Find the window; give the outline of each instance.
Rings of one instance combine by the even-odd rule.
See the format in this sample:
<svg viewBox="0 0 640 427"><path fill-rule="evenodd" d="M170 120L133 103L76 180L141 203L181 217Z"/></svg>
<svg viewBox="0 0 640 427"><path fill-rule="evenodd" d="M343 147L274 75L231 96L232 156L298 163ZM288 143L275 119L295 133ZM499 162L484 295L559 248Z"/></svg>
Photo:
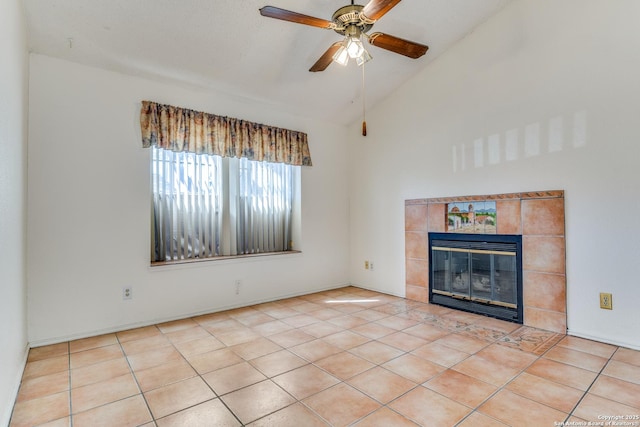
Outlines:
<svg viewBox="0 0 640 427"><path fill-rule="evenodd" d="M300 167L282 163L261 162L240 158L164 150L154 146L152 150L152 262L163 262L288 251L292 249L299 207Z"/></svg>

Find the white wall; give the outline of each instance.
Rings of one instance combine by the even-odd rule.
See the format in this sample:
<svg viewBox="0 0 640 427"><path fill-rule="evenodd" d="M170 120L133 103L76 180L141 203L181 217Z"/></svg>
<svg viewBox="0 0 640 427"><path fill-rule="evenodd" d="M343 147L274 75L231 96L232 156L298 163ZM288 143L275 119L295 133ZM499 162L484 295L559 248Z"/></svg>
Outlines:
<svg viewBox="0 0 640 427"><path fill-rule="evenodd" d="M0 0L0 100L0 293L0 410L0 426L8 424L26 358L27 345L26 284L26 174L28 61L26 31L21 4L19 0Z"/></svg>
<svg viewBox="0 0 640 427"><path fill-rule="evenodd" d="M353 170L350 175L351 239L350 275L354 284L400 295L404 295L404 199L561 189L566 191L566 218L568 301L568 330L572 334L640 349L640 326L638 260L640 256L640 190L638 174L640 163L640 3L636 0L517 0L509 5L401 88L376 109L368 112L369 137L359 137L359 125L354 125L350 131ZM613 292L613 312L599 309L599 292ZM374 271L363 270L364 259L375 261Z"/></svg>
<svg viewBox="0 0 640 427"><path fill-rule="evenodd" d="M348 221L347 158L342 154L346 137L344 128L282 114L274 107L197 89L155 82L32 54L30 60L28 245L29 265L29 341L36 345L125 328L340 286L348 283ZM156 268L149 267L150 211L149 150L141 148L139 125L140 101L146 99L307 132L314 166L302 168L302 245L295 244L304 253ZM122 289L124 285L133 286L133 300L122 301ZM240 295L235 295L234 283L237 278L243 281Z"/></svg>

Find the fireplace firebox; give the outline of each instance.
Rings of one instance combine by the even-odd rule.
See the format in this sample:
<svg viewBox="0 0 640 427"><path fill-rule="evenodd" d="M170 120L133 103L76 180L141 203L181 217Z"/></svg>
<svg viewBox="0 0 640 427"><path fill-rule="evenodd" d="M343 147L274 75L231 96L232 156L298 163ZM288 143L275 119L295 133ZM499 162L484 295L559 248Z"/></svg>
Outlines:
<svg viewBox="0 0 640 427"><path fill-rule="evenodd" d="M517 323L523 324L522 293L522 241L520 235L502 235L447 233L429 233L429 302L448 307L485 315Z"/></svg>

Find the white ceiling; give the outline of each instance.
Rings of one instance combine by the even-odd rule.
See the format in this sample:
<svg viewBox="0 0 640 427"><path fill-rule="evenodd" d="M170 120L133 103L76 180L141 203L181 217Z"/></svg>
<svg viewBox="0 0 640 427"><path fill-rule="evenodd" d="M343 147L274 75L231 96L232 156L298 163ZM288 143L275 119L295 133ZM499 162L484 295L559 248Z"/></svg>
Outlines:
<svg viewBox="0 0 640 427"><path fill-rule="evenodd" d="M335 10L351 2L347 0L24 0L31 51L105 69L217 90L297 114L345 124L359 120L362 110L361 86L362 72L352 61L346 68L333 63L325 72L312 73L308 70L333 42L341 40L341 36L333 31L262 17L257 9L269 5L329 20ZM406 0L401 2L379 20L370 32L382 32L430 46L425 56L415 60L372 46L366 46L374 59L366 65L366 104L369 109L459 40L512 0Z"/></svg>

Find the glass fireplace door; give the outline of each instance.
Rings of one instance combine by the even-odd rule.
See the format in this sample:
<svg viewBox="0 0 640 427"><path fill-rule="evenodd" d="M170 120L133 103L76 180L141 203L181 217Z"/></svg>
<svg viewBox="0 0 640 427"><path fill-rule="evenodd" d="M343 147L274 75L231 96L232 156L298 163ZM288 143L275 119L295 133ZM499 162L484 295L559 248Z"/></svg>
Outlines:
<svg viewBox="0 0 640 427"><path fill-rule="evenodd" d="M433 292L458 298L469 299L473 301L502 305L508 307L516 307L517 301L517 273L515 252L501 251L492 251L439 247L432 247Z"/></svg>

